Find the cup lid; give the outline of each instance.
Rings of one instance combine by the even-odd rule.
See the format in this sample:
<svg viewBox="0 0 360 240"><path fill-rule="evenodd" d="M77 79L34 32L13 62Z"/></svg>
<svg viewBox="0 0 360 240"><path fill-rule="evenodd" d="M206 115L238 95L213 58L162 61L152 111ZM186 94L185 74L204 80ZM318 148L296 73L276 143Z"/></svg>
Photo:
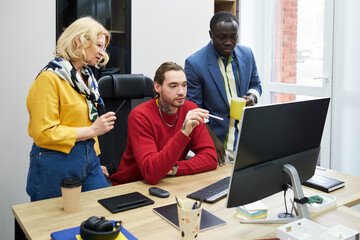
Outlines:
<svg viewBox="0 0 360 240"><path fill-rule="evenodd" d="M78 178L75 177L71 178L66 178L62 180L60 185L62 186L60 187L68 188L72 188L77 187L82 185L82 181Z"/></svg>

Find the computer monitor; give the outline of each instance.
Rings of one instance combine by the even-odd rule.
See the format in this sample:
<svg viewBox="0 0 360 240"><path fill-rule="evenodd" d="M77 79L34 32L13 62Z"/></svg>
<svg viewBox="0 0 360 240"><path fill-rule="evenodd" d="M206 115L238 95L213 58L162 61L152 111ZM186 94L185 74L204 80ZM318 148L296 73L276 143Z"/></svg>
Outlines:
<svg viewBox="0 0 360 240"><path fill-rule="evenodd" d="M317 99L259 106L244 108L241 127L239 137L237 141L237 146L227 201L228 208L247 204L264 198L281 191L284 190L284 186L288 184L297 185L293 196L303 198L301 184L313 176L319 156L321 140L330 99L328 98ZM305 217L309 218L307 212Z"/></svg>

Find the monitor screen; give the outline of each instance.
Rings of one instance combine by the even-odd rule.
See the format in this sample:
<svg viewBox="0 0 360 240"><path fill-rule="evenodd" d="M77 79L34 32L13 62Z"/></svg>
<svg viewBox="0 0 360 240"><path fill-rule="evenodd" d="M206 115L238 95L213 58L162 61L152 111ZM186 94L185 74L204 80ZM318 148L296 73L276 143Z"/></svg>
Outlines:
<svg viewBox="0 0 360 240"><path fill-rule="evenodd" d="M298 173L301 183L311 178L315 171L319 153L321 140L325 122L330 99L328 98L317 99L276 104L251 107L244 108L243 117L240 133L238 138L234 164L229 189L227 205L228 208L247 204L264 198L283 190L284 184L290 184L290 178L283 170L285 164L290 164L295 167Z"/></svg>

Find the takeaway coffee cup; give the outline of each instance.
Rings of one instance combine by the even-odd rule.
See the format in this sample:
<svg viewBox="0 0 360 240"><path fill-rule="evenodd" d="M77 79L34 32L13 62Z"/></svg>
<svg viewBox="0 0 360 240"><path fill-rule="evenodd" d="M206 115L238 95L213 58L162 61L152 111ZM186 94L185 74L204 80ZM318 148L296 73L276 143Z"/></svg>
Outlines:
<svg viewBox="0 0 360 240"><path fill-rule="evenodd" d="M79 210L80 204L80 196L82 184L82 181L78 178L66 178L61 181L61 190L62 194L63 206L65 212L75 212Z"/></svg>
<svg viewBox="0 0 360 240"><path fill-rule="evenodd" d="M181 208L178 204L177 207L178 216L180 235L181 233L181 240L187 240L198 239L199 232L201 219L202 208L194 205L195 201L187 200L186 201L182 201Z"/></svg>
<svg viewBox="0 0 360 240"><path fill-rule="evenodd" d="M243 109L246 105L246 99L238 97L233 97L232 99L231 97L230 113L230 117L233 119L237 120L241 120L242 116Z"/></svg>

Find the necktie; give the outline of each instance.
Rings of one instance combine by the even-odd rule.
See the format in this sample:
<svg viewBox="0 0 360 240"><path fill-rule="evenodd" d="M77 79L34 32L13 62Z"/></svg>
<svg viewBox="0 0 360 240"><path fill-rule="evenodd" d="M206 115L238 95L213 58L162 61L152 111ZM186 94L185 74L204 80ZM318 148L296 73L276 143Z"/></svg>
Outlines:
<svg viewBox="0 0 360 240"><path fill-rule="evenodd" d="M232 97L238 97L237 92L234 73L233 71L232 64L231 64L233 60L232 56L229 56L228 59L226 67L225 66L222 57L219 58L218 61L221 73L222 73L223 78L229 106L230 106ZM238 121L230 118L228 131L226 139L224 143L225 149L232 150L234 150L235 138L235 132L238 132Z"/></svg>

